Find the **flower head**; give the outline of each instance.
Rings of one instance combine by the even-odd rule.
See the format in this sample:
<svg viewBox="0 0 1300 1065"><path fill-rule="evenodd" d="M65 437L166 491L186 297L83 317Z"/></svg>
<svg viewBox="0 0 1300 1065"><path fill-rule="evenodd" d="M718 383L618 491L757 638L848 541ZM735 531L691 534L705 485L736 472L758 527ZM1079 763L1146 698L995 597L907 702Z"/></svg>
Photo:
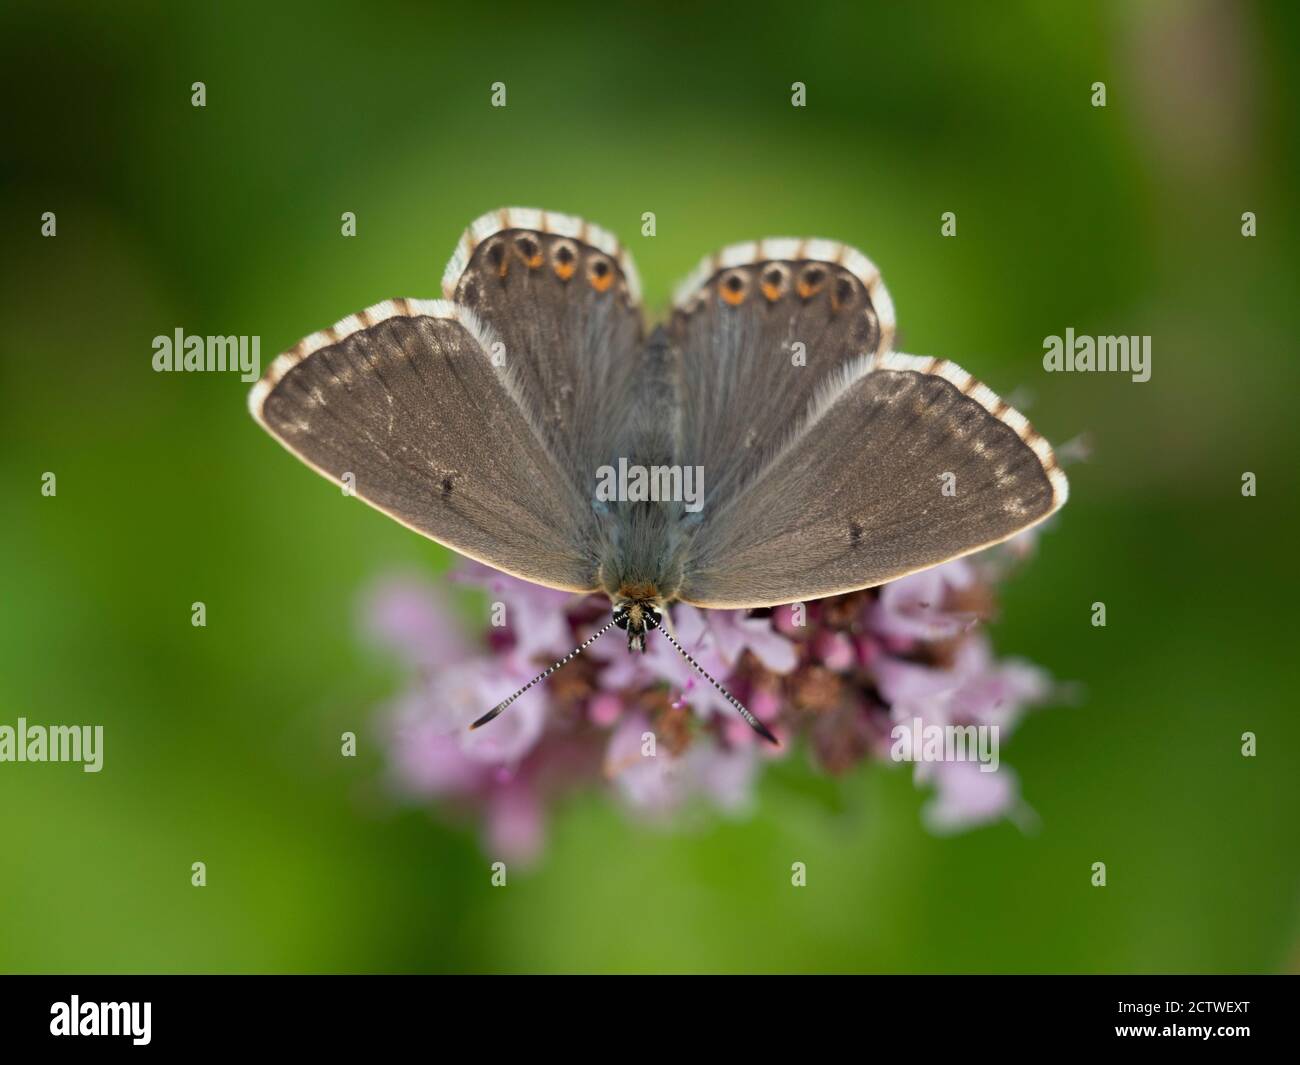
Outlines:
<svg viewBox="0 0 1300 1065"><path fill-rule="evenodd" d="M946 758L912 757L917 784L934 790L923 816L932 831L947 832L1026 812L1014 774L1003 765L953 757L943 738L1008 736L1028 708L1049 698L1053 687L1044 671L1028 663L997 659L981 624L993 610L993 588L1010 559L1029 552L1027 539L1010 551L951 562L870 590L762 611L707 611L676 603L668 617L682 648L779 736L781 749L763 744L724 697L664 639L649 638L645 654L629 654L619 640L603 640L527 692L487 726L471 731L468 725L594 632L609 616L603 597L574 595L537 587L474 563L463 566L453 579L489 592L493 623L474 636L452 623L453 613L434 586L408 579L387 580L367 598L366 629L416 673L408 689L387 708L382 718L393 786L401 796L476 816L491 854L518 861L534 860L542 852L546 808L562 792L595 784L607 788L635 817L670 824L687 808L707 808L737 817L755 809L755 786L767 762L786 757L802 740L816 768L843 775L864 762L893 760L900 728L939 740Z"/></svg>

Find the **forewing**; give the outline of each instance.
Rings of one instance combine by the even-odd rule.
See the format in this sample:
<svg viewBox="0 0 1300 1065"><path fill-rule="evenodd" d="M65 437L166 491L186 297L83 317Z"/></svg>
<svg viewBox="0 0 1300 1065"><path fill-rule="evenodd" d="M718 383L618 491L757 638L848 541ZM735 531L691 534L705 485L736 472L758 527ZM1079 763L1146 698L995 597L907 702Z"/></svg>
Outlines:
<svg viewBox="0 0 1300 1065"><path fill-rule="evenodd" d="M570 216L526 208L508 208L479 217L464 233L443 278L445 297L473 310L494 333L502 346L493 356L505 367L512 396L535 424L545 445L566 469L580 492L590 496L597 467L605 463L623 411L620 405L638 361L643 337L639 284L632 260L613 236L597 226Z"/></svg>
<svg viewBox="0 0 1300 1065"><path fill-rule="evenodd" d="M309 337L274 361L248 397L252 413L282 444L313 468L401 523L457 551L506 572L545 585L579 591L596 586L591 507L541 440L489 356L496 337L468 309L443 301L394 300L373 307Z"/></svg>
<svg viewBox="0 0 1300 1065"><path fill-rule="evenodd" d="M813 400L800 428L759 477L718 511L708 514L692 541L681 594L683 600L706 607L757 607L804 600L870 587L998 543L1044 519L1065 502L1068 486L1049 445L1020 414L956 365L942 360L890 354L852 362Z"/></svg>
<svg viewBox="0 0 1300 1065"><path fill-rule="evenodd" d="M681 436L683 462L703 466L708 509L723 507L752 481L795 431L814 396L857 356L888 351L894 332L893 307L878 270L864 254L844 245L826 240L781 238L731 246L706 259L678 289L668 332L680 358L682 407Z"/></svg>

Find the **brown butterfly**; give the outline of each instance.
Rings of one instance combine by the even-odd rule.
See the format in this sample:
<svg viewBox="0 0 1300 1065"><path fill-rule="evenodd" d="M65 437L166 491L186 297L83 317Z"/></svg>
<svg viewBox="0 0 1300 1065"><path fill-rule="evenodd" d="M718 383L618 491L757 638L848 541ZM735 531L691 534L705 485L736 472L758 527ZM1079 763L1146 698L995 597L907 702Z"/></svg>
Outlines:
<svg viewBox="0 0 1300 1065"><path fill-rule="evenodd" d="M609 596L614 615L600 630L524 688L539 682L616 625L636 650L656 628L690 659L665 625L671 602L730 609L774 606L871 587L999 543L1046 518L1067 500L1067 482L1047 442L1006 402L951 361L893 353L894 308L876 267L860 251L823 239L771 239L731 246L705 259L681 287L666 320L646 335L635 268L624 248L606 231L570 216L514 207L482 216L464 233L443 278L443 300L390 299L308 337L274 361L248 397L256 420L306 463L339 484L350 474L355 494L411 529L506 573L550 587ZM606 471L630 466L649 472L640 487L609 499ZM699 471L701 494L694 507L672 489L681 470ZM769 730L728 694L750 725L775 743ZM478 720L476 728L509 707L521 690Z"/></svg>

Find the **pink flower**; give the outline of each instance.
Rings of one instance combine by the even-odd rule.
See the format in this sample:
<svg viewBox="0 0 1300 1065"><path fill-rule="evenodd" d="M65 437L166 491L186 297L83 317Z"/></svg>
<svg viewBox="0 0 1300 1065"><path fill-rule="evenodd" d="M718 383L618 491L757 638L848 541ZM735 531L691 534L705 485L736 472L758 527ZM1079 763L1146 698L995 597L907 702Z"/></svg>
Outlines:
<svg viewBox="0 0 1300 1065"><path fill-rule="evenodd" d="M971 627L979 619L968 614L950 612L942 608L951 591L965 589L973 583L974 577L969 563L963 558L899 579L883 586L871 617L871 628L881 636L909 640L939 640L953 637Z"/></svg>
<svg viewBox="0 0 1300 1065"><path fill-rule="evenodd" d="M951 762L940 764L932 779L935 785L935 794L921 812L927 826L939 835L970 828L1009 816L1014 818L1024 810L1015 773L1003 765L995 773L984 773L975 762Z"/></svg>
<svg viewBox="0 0 1300 1065"><path fill-rule="evenodd" d="M1050 693L1052 687L1044 672L1031 665L1013 660L999 661L993 658L989 642L983 634L974 634L959 645L950 666L939 668L893 658L884 658L876 666L878 688L891 707L891 715L896 722L918 717L937 724L995 724L1005 728L1014 727L1026 706L1043 701Z"/></svg>
<svg viewBox="0 0 1300 1065"><path fill-rule="evenodd" d="M891 764L891 736L898 725L986 727L1008 735L1026 710L1052 694L1047 674L1031 664L997 658L978 624L992 610L992 585L1015 552L985 553L900 579L875 589L762 612L700 610L676 603L665 622L688 653L780 737L779 750L759 741L723 695L664 640L651 634L645 654L628 654L619 634L612 634L516 700L505 713L477 731L467 727L606 622L608 605L601 597L572 595L530 585L477 564L463 565L454 581L487 591L490 615L476 639L465 636L435 588L419 578L387 580L366 597L365 630L415 673L409 688L386 709L382 718L392 784L397 795L480 819L488 853L508 861L532 862L542 855L547 807L560 793L600 781L634 816L672 825L688 810L710 810L737 817L754 810L756 782L766 763L803 741L823 771L842 774L868 760ZM943 833L1026 813L1014 774L1004 766L943 759L915 763L914 779L934 792L922 815L930 830Z"/></svg>
<svg viewBox="0 0 1300 1065"><path fill-rule="evenodd" d="M525 865L532 865L539 856L544 840L543 812L539 798L526 783L512 778L491 793L487 806L487 834L489 851L503 859Z"/></svg>
<svg viewBox="0 0 1300 1065"><path fill-rule="evenodd" d="M363 627L373 642L391 648L408 664L419 669L431 669L457 661L470 651L470 644L435 586L420 576L389 577L373 588L363 606Z"/></svg>
<svg viewBox="0 0 1300 1065"><path fill-rule="evenodd" d="M744 812L752 804L754 779L758 764L751 748L729 748L710 742L692 744L684 753L677 755L659 745L647 719L636 715L623 721L611 736L605 759L605 773L615 784L626 805L639 814L652 818L661 818L678 810L692 799L701 798L720 809L732 813Z"/></svg>

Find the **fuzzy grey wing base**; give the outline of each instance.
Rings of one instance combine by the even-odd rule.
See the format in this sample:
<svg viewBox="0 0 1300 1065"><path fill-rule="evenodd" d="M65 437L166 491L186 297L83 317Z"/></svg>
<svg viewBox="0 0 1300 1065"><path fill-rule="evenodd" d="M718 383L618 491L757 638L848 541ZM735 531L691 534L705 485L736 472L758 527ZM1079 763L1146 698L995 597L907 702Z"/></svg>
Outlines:
<svg viewBox="0 0 1300 1065"><path fill-rule="evenodd" d="M340 484L351 473L356 496L405 525L469 557L526 580L567 590L588 591L596 586L590 507L575 491L511 396L483 346L490 341L473 316L452 304L395 301L348 320L357 327L349 332L340 326L313 337L275 362L249 398L254 415L281 443L322 474Z"/></svg>
<svg viewBox="0 0 1300 1065"><path fill-rule="evenodd" d="M1013 427L937 372L866 368L849 375L808 426L748 488L705 522L692 541L681 596L687 602L711 608L759 607L817 598L877 585L1003 541L1048 516L1064 499L1064 480Z"/></svg>

